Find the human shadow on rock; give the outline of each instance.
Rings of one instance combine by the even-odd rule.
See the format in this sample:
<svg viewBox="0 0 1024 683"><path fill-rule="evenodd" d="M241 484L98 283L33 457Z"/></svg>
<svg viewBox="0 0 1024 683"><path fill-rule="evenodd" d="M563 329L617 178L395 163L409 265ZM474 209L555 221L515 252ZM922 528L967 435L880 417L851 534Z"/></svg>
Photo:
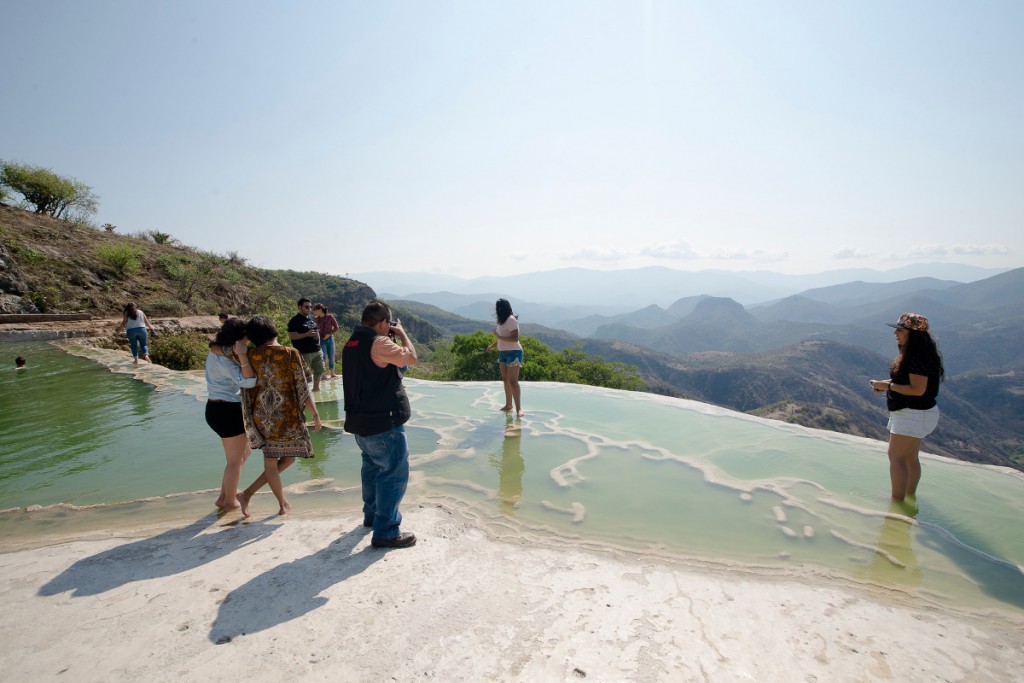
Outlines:
<svg viewBox="0 0 1024 683"><path fill-rule="evenodd" d="M51 596L71 591L73 597L97 595L133 582L178 574L221 558L242 547L250 545L273 533L277 525L239 525L223 528L211 533L204 533L217 519L216 513L205 516L183 528L172 529L155 536L123 544L77 561L41 587L37 594L41 596Z"/></svg>
<svg viewBox="0 0 1024 683"><path fill-rule="evenodd" d="M361 526L345 534L314 554L279 565L233 590L223 601L209 632L209 641L219 644L230 642L235 637L259 632L297 618L326 604L329 598L318 595L330 587L360 573L387 553L368 545L357 553L351 552L371 530Z"/></svg>

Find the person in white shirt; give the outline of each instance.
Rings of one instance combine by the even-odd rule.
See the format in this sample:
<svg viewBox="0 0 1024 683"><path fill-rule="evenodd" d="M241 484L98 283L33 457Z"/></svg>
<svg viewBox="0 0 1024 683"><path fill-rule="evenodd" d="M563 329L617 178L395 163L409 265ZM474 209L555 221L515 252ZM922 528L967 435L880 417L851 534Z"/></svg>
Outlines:
<svg viewBox="0 0 1024 683"><path fill-rule="evenodd" d="M151 362L147 342L147 329L155 338L155 333L146 315L133 301L125 305L123 318L118 330L125 332L128 338L135 363L137 366L140 354L146 361Z"/></svg>
<svg viewBox="0 0 1024 683"><path fill-rule="evenodd" d="M205 413L206 422L221 438L227 462L224 472L221 491L214 505L224 510L240 508L238 485L242 468L251 452L244 426L241 402L240 389L254 387L257 381L255 372L248 359L248 341L246 337L246 322L236 317L225 322L210 345L205 370L208 398Z"/></svg>
<svg viewBox="0 0 1024 683"><path fill-rule="evenodd" d="M495 329L496 341L487 347L488 352L497 347L499 354L498 360L505 393L505 403L500 410L507 412L513 410L513 402L518 418L524 415L521 404L521 393L519 381L519 373L524 361L523 348L519 340L519 325L517 317L512 311L511 304L503 298L496 301L496 311L497 325Z"/></svg>

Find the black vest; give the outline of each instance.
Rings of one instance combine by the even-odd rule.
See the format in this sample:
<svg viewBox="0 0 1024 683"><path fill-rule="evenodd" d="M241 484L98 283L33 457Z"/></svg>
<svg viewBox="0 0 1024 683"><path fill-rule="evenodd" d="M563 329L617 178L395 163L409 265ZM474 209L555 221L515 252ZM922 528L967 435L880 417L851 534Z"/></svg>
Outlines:
<svg viewBox="0 0 1024 683"><path fill-rule="evenodd" d="M372 436L389 430L408 421L411 415L411 408L397 367L390 364L382 369L371 360L371 347L377 335L372 329L360 325L356 327L342 351L342 366L345 418L344 431L364 436Z"/></svg>

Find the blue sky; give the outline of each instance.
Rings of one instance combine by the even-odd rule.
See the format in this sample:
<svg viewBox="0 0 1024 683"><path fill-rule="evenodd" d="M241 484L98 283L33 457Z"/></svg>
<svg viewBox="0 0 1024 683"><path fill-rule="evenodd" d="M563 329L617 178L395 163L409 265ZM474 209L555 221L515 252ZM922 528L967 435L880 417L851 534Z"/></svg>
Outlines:
<svg viewBox="0 0 1024 683"><path fill-rule="evenodd" d="M114 223L123 234L155 229L208 251L238 253L257 265L344 274L386 270L438 272L461 276L502 275L573 266L607 269L659 265L682 269L770 270L791 273L944 261L999 268L1024 266L1024 2L582 2L307 2L39 0L5 5L0 82L0 158L45 166L91 185L102 200L96 223Z"/></svg>

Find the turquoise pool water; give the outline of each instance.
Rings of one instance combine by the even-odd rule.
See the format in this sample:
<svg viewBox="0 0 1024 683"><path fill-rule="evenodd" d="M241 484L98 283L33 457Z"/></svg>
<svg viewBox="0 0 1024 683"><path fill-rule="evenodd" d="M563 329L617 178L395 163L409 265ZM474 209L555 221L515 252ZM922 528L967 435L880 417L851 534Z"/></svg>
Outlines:
<svg viewBox="0 0 1024 683"><path fill-rule="evenodd" d="M698 403L633 393L557 384L524 385L525 418L518 422L497 410L504 398L499 383L444 384L409 380L414 416L408 427L413 478L405 504L447 502L508 533L541 534L568 544L602 545L779 575L813 575L892 591L901 596L972 610L988 610L1019 621L1024 613L1024 535L1018 527L1024 512L1024 478L1020 473L926 456L918 510L889 504L885 444L746 416ZM203 373L176 373L157 366L132 366L122 354L79 346L69 350L41 343L5 346L5 356L27 355L30 369L0 373L0 531L32 529L32 524L91 524L83 505L143 514L192 514L175 496L217 488L224 461L219 441L203 422ZM359 454L352 437L334 428L312 435L317 458L300 462L283 476L294 491L295 510L325 505L325 496L357 508ZM340 383L326 383L317 405L328 425L339 417ZM256 456L246 466L243 483L255 477L262 465Z"/></svg>

